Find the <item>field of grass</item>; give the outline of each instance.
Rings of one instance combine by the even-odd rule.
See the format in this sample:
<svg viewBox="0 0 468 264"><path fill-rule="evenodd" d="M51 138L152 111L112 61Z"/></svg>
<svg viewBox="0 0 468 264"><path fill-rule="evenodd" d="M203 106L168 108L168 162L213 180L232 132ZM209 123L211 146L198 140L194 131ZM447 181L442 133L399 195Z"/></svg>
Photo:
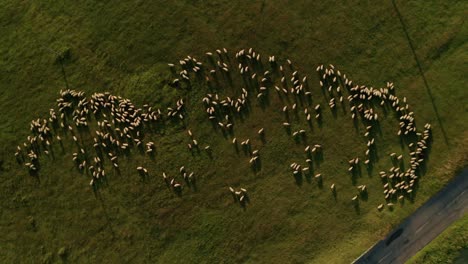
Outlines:
<svg viewBox="0 0 468 264"><path fill-rule="evenodd" d="M408 264L425 263L465 263L468 259L467 255L468 247L468 215L466 215L454 223L435 239L427 245L407 262Z"/></svg>
<svg viewBox="0 0 468 264"><path fill-rule="evenodd" d="M468 164L468 99L466 70L468 58L467 29L463 19L467 5L462 1L446 3L438 1L396 1L403 16L434 97L449 144L446 143L402 28L390 0L377 5L360 1L255 1L159 1L155 3L132 0L114 2L102 1L44 1L22 2L6 0L0 3L0 177L0 261L5 263L26 262L60 262L59 251L65 249L67 261L84 263L105 262L214 263L218 262L283 263L348 263L383 236L443 186L461 168ZM248 119L235 125L236 136L240 139L252 138L254 148L261 150L262 170L255 175L251 170L246 156L236 154L228 140L212 129L200 104L207 88L196 86L189 92L169 87L170 73L166 63L175 63L187 55L202 59L205 53L224 46L232 52L252 47L266 57L273 54L282 61L291 58L301 75L308 75L315 101L324 107L323 126L308 130L310 144L321 143L324 147L324 162L316 172L324 174L324 188L320 189L314 182L297 185L288 167L291 162L304 162L304 145L295 143L281 128L283 103L275 99L265 111L255 104ZM149 136L156 144L158 152L154 161L137 153L121 161L121 175L109 175L109 187L101 190L102 200L96 199L88 183L90 178L78 173L72 162L73 144L66 143L66 151L53 159L41 158L40 183L28 175L27 170L16 163L13 153L29 134L29 121L47 117L60 92L67 87L91 93L106 91L130 99L139 107L145 104L164 109L183 96L190 105L186 126L192 130L203 147L206 143L214 149L212 160L204 153L193 155L188 151L186 130L179 124L167 124L159 133ZM356 132L348 113L333 117L320 91L315 69L319 63L332 63L357 83L380 88L389 80L395 83L397 96L406 97L414 112L419 130L427 121L433 125L433 140L426 173L422 178L414 201L396 206L394 211L377 211L376 206L384 201L378 171L391 167L388 153L403 151L396 136L397 123L392 114L382 120L382 135L376 138L380 161L369 176L365 171L356 184L367 184L370 196L356 212L350 200L356 191L347 172L349 158L364 155L365 141L361 131ZM181 198L167 190L161 178L162 170L175 175L182 164L199 176L197 192L185 190ZM252 200L245 210L232 201L227 186L246 187ZM152 177L146 182L141 182L135 166L146 166ZM267 142L263 145L255 134L260 127L265 127ZM332 182L337 184L337 200L333 198L328 187ZM58 54L67 55L62 67L57 58ZM219 94L229 95L227 89Z"/></svg>

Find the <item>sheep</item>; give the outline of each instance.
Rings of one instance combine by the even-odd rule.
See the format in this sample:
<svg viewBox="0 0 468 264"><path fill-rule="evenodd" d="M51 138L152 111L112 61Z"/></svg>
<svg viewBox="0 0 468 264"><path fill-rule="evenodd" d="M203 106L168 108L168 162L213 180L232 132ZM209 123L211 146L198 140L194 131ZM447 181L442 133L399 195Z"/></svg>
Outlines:
<svg viewBox="0 0 468 264"><path fill-rule="evenodd" d="M179 192L182 190L182 185L178 183L174 183L173 186L174 191Z"/></svg>
<svg viewBox="0 0 468 264"><path fill-rule="evenodd" d="M367 189L366 185L361 185L357 187L359 192L361 195L367 193Z"/></svg>
<svg viewBox="0 0 468 264"><path fill-rule="evenodd" d="M315 143L314 148L317 152L321 152L322 150L322 146L320 144L316 144Z"/></svg>
<svg viewBox="0 0 468 264"><path fill-rule="evenodd" d="M295 163L290 164L290 167L293 169L297 169L295 168L299 165L298 164L294 162Z"/></svg>
<svg viewBox="0 0 468 264"><path fill-rule="evenodd" d="M258 130L258 135L263 136L264 134L264 128L262 128Z"/></svg>
<svg viewBox="0 0 468 264"><path fill-rule="evenodd" d="M243 194L239 199L240 202L243 203L244 203L245 199L245 197Z"/></svg>
<svg viewBox="0 0 468 264"><path fill-rule="evenodd" d="M251 166L255 166L255 164L258 158L258 156L254 156L256 157L252 157L249 162L251 164L253 165Z"/></svg>

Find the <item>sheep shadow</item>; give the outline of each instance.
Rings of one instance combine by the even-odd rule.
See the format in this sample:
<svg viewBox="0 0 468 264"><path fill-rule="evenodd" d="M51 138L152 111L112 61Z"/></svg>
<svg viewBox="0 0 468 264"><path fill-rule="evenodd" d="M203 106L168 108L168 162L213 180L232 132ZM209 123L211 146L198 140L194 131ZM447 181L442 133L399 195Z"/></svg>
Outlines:
<svg viewBox="0 0 468 264"><path fill-rule="evenodd" d="M319 189L323 189L323 181L322 177L319 177L317 180L317 185Z"/></svg>
<svg viewBox="0 0 468 264"><path fill-rule="evenodd" d="M251 168L254 174L258 174L256 173L260 172L261 168L261 163L260 159L258 159L252 163Z"/></svg>
<svg viewBox="0 0 468 264"><path fill-rule="evenodd" d="M368 193L367 189L364 191L360 192L359 197L360 195L360 199L364 201L368 201Z"/></svg>
<svg viewBox="0 0 468 264"><path fill-rule="evenodd" d="M367 164L366 169L368 176L369 177L371 178L373 175L373 167L374 169L373 162L371 161Z"/></svg>
<svg viewBox="0 0 468 264"><path fill-rule="evenodd" d="M359 202L354 202L353 206L357 215L360 215L361 213L360 206Z"/></svg>
<svg viewBox="0 0 468 264"><path fill-rule="evenodd" d="M312 174L309 170L309 172L304 174L304 177L309 185L310 184L312 183L312 178L313 172Z"/></svg>
<svg viewBox="0 0 468 264"><path fill-rule="evenodd" d="M294 177L296 185L300 187L301 186L303 185L303 180L302 173L298 172L300 173L294 173Z"/></svg>
<svg viewBox="0 0 468 264"><path fill-rule="evenodd" d="M334 199L335 202L337 202L337 193L336 189L333 189L332 191L332 195Z"/></svg>

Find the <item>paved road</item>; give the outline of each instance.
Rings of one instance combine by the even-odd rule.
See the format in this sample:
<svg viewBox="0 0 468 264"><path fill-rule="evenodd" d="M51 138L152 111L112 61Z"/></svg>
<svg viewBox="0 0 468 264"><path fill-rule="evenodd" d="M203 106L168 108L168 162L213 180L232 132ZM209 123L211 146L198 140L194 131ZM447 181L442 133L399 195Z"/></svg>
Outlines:
<svg viewBox="0 0 468 264"><path fill-rule="evenodd" d="M352 263L360 264L369 263L375 264L396 263L403 263L415 254L436 237L455 221L468 212L468 168L465 168L460 174L453 179L450 183L418 209L398 226L384 239L378 242L372 247Z"/></svg>

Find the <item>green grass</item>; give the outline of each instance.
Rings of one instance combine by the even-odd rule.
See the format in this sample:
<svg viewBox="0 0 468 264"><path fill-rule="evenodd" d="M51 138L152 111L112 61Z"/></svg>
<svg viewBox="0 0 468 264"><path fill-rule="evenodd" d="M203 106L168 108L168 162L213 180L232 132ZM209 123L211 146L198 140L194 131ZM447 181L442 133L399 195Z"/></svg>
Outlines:
<svg viewBox="0 0 468 264"><path fill-rule="evenodd" d="M436 238L427 245L407 262L408 264L425 263L464 263L468 259L466 253L468 249L468 215L466 215L455 222Z"/></svg>
<svg viewBox="0 0 468 264"><path fill-rule="evenodd" d="M330 263L348 263L382 237L438 190L461 168L468 164L467 79L465 72L468 57L463 2L441 4L437 1L397 2L406 23L435 99L450 145L446 145L410 49L390 1L377 5L360 1L326 1L257 1L174 1L155 3L136 1L101 2L47 1L22 2L5 0L0 3L0 128L1 191L0 196L0 261L6 263L19 262L60 261L59 252L63 247L70 262L171 262ZM106 91L129 98L139 107L146 103L163 108L174 103L176 97L189 95L166 86L169 73L165 63L176 62L187 54L201 58L205 52L225 46L231 51L252 47L261 52L264 58L271 54L283 60L290 58L303 74L308 74L317 103L325 104L317 83L314 70L318 63L333 63L358 83L381 88L387 80L395 82L398 96L406 96L415 113L419 129L426 121L434 125L434 140L428 164L428 173L423 177L414 203L408 202L392 211L377 212L376 206L383 201L378 171L389 166L384 158L375 169L372 177L362 176L357 183L369 185L369 201L361 203L360 214L356 214L350 202L354 190L347 174L347 160L365 152L363 136L355 132L348 115L335 118L326 110L322 130L315 126L309 141L323 144L325 160L319 171L324 174L324 190L306 182L298 188L288 168L290 162L304 160L303 145L295 145L278 124L283 122L280 110L283 105L275 100L266 114L256 107L250 118L236 127L236 137L254 139L258 128L265 127L268 142L264 146L256 139L253 144L262 151L262 171L255 176L250 170L247 157L237 156L228 142L219 134L213 132L200 105L201 89L195 89L188 97L193 106L189 113L188 125L202 144L210 144L215 152L213 161L205 155L193 156L186 150L187 136L181 126L169 125L158 135L151 136L159 148L156 162L137 154L122 162L122 176L109 176L110 187L102 190L103 204L94 197L88 185L89 180L74 169L71 160L71 143L64 155L53 160L42 160L41 183L37 184L13 158L15 147L27 138L30 120L45 117L65 84L56 55L47 49L71 52L64 65L69 87L89 93ZM187 192L180 198L167 191L159 177L163 170L174 175L182 164L200 175L199 192ZM380 155L400 150L396 136L396 122L390 117L382 125L383 136L376 140ZM252 202L245 211L232 203L227 189L229 185L246 187L251 195ZM146 185L140 182L134 169L142 164L155 176ZM338 200L334 201L328 188L332 181L338 185ZM34 217L35 229L30 222L30 217Z"/></svg>

